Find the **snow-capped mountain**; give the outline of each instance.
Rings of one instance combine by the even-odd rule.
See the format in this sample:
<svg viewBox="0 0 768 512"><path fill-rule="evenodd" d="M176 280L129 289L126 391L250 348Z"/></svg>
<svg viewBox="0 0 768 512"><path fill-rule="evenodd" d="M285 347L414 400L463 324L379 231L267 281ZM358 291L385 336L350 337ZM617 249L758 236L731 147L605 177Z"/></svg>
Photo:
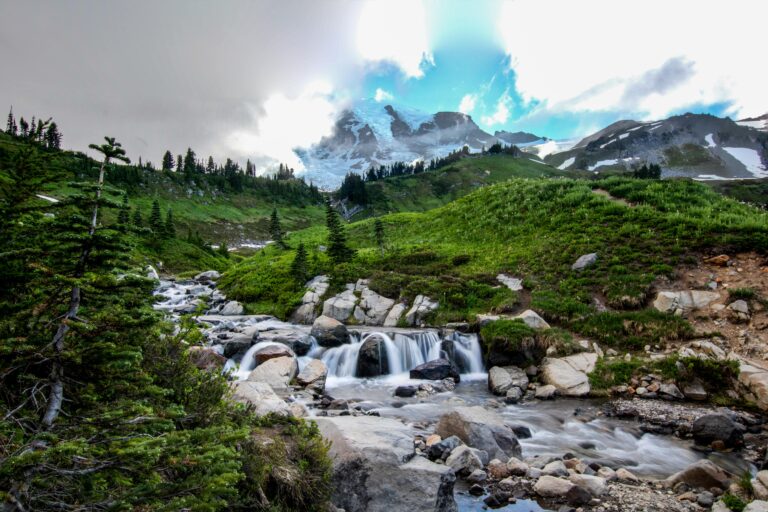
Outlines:
<svg viewBox="0 0 768 512"><path fill-rule="evenodd" d="M322 188L332 188L339 185L348 172L364 173L372 166L387 165L398 161L411 162L420 159L428 160L437 157L442 157L466 145L474 152L498 142L497 138L481 130L469 115L456 112L441 112L431 114L398 105L377 102L373 100L362 100L341 113L334 127L332 134L309 148L300 148L295 150L305 166L304 177Z"/></svg>
<svg viewBox="0 0 768 512"><path fill-rule="evenodd" d="M766 122L763 118L735 122L730 119L698 114L685 114L654 122L619 121L581 140L570 149L550 153L544 157L545 162L561 169L584 169L597 172L614 168L628 168L646 163L655 163L661 165L664 176L683 176L701 180L712 179L743 179L768 177L768 134L756 125Z"/></svg>
<svg viewBox="0 0 768 512"><path fill-rule="evenodd" d="M752 118L748 118L737 121L737 124L748 127L757 129L763 131L768 132L768 113L761 116Z"/></svg>

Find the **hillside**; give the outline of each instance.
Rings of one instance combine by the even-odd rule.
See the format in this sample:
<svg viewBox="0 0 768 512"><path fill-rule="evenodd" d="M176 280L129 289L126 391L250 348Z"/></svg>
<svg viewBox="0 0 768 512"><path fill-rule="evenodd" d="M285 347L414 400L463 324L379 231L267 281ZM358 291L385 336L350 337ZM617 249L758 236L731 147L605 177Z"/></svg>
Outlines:
<svg viewBox="0 0 768 512"><path fill-rule="evenodd" d="M533 159L500 155L475 155L463 158L456 162L436 170L410 176L394 177L365 183L369 204L355 219L388 213L429 210L443 205L466 195L482 187L514 178L559 177L574 176L574 174L560 171Z"/></svg>
<svg viewBox="0 0 768 512"><path fill-rule="evenodd" d="M440 307L431 321L437 325L452 321L475 321L478 313L514 311L529 303L548 318L577 330L587 325L573 323L602 314L595 301L620 311L644 308L656 281L673 276L676 267L695 255L727 248L763 250L768 247L768 216L758 210L718 195L703 184L686 181L649 181L617 177L594 181L517 178L481 189L444 206L422 213L401 213L382 217L387 248L382 255L375 245L373 220L351 223L346 232L359 254L352 263L333 266L318 248L325 243L325 228L317 227L292 234L291 246L303 241L310 250L311 274L330 273L335 289L361 278L371 278L371 288L388 297L412 300L420 293L440 300ZM230 295L250 304L251 312L287 315L298 303L304 288L293 281L288 268L294 253L269 247L258 257L248 259L228 272L223 282ZM495 276L502 271L523 279L529 292L518 296L496 286ZM598 264L583 273L572 272L569 267L580 255L597 252Z"/></svg>
<svg viewBox="0 0 768 512"><path fill-rule="evenodd" d="M598 172L614 169L625 169L645 163L655 163L661 165L665 177L688 177L701 180L759 178L768 176L768 134L757 129L754 122L735 122L727 118L720 118L710 115L686 114L652 122L619 121L583 139L570 149L551 154L544 158L547 163L561 169L582 169Z"/></svg>

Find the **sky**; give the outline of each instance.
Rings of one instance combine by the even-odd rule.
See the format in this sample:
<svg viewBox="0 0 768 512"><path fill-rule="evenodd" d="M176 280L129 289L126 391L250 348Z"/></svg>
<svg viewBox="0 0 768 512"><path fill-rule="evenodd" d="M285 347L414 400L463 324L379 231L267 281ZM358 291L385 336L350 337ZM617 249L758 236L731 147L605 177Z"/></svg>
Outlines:
<svg viewBox="0 0 768 512"><path fill-rule="evenodd" d="M620 119L652 120L690 111L742 118L768 113L768 77L764 65L764 21L768 16L766 0L444 0L137 0L0 0L0 102L19 116L53 117L61 128L66 148L82 150L105 135L116 136L132 158L159 163L166 149L177 155L190 147L201 157L249 159L265 172L281 161L302 169L293 149L311 145L330 133L338 113L360 99L371 98L384 104L403 105L428 112L460 111L470 115L485 130L528 131L555 139L579 138Z"/></svg>

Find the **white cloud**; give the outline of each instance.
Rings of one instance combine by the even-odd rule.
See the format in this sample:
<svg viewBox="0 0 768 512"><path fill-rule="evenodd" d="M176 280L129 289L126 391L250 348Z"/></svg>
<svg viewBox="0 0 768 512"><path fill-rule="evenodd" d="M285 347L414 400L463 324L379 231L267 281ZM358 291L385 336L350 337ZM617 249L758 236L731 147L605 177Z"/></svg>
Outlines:
<svg viewBox="0 0 768 512"><path fill-rule="evenodd" d="M470 114L474 109L476 105L477 99L477 95L473 94L465 94L462 98L458 107L458 111L465 114Z"/></svg>
<svg viewBox="0 0 768 512"><path fill-rule="evenodd" d="M374 98L376 102L389 101L393 100L395 98L392 94L385 90L380 88L376 88L375 94Z"/></svg>
<svg viewBox="0 0 768 512"><path fill-rule="evenodd" d="M328 82L319 81L311 84L298 96L289 98L282 93L273 94L264 102L261 113L254 112L254 116L257 120L257 125L254 129L233 131L226 140L227 149L244 158L255 155L267 156L263 169L279 162L284 163L298 170L303 169L303 164L292 149L299 147L306 147L320 140L323 136L330 135L340 106L332 97L332 87Z"/></svg>
<svg viewBox="0 0 768 512"><path fill-rule="evenodd" d="M425 7L421 1L407 0L368 0L363 6L357 26L357 48L360 55L366 60L374 63L385 62L395 63L407 77L423 77L422 65L426 62L434 64L427 32L427 17Z"/></svg>
<svg viewBox="0 0 768 512"><path fill-rule="evenodd" d="M512 101L508 91L505 91L497 101L495 112L489 116L482 116L481 121L482 124L490 127L494 125L506 123L509 117L509 108L508 104Z"/></svg>
<svg viewBox="0 0 768 512"><path fill-rule="evenodd" d="M755 60L753 51L764 46L764 21L768 15L768 3L763 0L743 0L730 7L720 2L693 0L648 0L642 3L618 3L613 0L515 0L504 3L498 22L498 31L516 74L516 87L525 100L540 100L544 111L613 110L628 112L644 112L649 117L662 117L674 110L698 104L732 102L734 116L763 114L767 107L764 92L768 83L768 76ZM519 23L519 19L535 19L542 16L546 12L547 29L557 37L540 38L540 27L533 23ZM648 87L636 87L638 82L648 82Z"/></svg>

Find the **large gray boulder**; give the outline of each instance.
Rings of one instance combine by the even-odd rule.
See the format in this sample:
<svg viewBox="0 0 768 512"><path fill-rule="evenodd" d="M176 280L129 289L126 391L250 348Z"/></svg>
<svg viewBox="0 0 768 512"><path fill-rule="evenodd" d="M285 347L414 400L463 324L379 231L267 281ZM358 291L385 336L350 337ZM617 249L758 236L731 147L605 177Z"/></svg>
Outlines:
<svg viewBox="0 0 768 512"><path fill-rule="evenodd" d="M363 315L363 324L378 326L383 325L387 317L388 313L393 306L395 301L378 294L366 287L362 287L361 298L358 307Z"/></svg>
<svg viewBox="0 0 768 512"><path fill-rule="evenodd" d="M292 316L291 321L295 323L304 324L310 324L315 320L317 316L315 312L320 302L322 297L327 291L330 285L328 276L320 275L306 283L307 290L302 298L302 303Z"/></svg>
<svg viewBox="0 0 768 512"><path fill-rule="evenodd" d="M542 381L546 384L555 386L560 394L564 396L586 396L590 391L588 374L594 370L598 355L594 353L580 353L562 358L545 358L540 368Z"/></svg>
<svg viewBox="0 0 768 512"><path fill-rule="evenodd" d="M261 348L256 347L256 351L253 355L255 366L262 364L268 360L280 357L295 357L295 353L287 346L283 344L269 344Z"/></svg>
<svg viewBox="0 0 768 512"><path fill-rule="evenodd" d="M309 335L300 331L289 329L276 329L259 332L258 341L270 341L283 344L289 347L299 356L306 355L311 348L312 342Z"/></svg>
<svg viewBox="0 0 768 512"><path fill-rule="evenodd" d="M322 393L325 388L325 383L327 378L328 370L327 366L320 359L313 359L301 370L296 379L298 384L318 393Z"/></svg>
<svg viewBox="0 0 768 512"><path fill-rule="evenodd" d="M422 295L417 295L411 308L406 315L406 323L411 326L415 326L420 324L428 314L438 309L439 305L438 301L432 301L429 297Z"/></svg>
<svg viewBox="0 0 768 512"><path fill-rule="evenodd" d="M243 306L239 302L235 301L229 301L220 309L219 314L225 316L235 316L242 315L244 311Z"/></svg>
<svg viewBox="0 0 768 512"><path fill-rule="evenodd" d="M253 382L263 382L268 384L275 390L282 391L287 390L290 383L298 374L298 364L296 358L292 357L277 357L279 358L270 359L256 367L249 375L247 380Z"/></svg>
<svg viewBox="0 0 768 512"><path fill-rule="evenodd" d="M653 306L659 311L669 313L678 314L701 309L720 299L720 293L712 291L690 290L692 291L660 291L654 301Z"/></svg>
<svg viewBox="0 0 768 512"><path fill-rule="evenodd" d="M323 307L322 315L333 318L339 321L343 322L348 320L352 314L358 299L352 290L347 289L339 294L325 301Z"/></svg>
<svg viewBox="0 0 768 512"><path fill-rule="evenodd" d="M667 478L664 482L668 487L674 487L677 483L683 482L692 487L698 487L708 489L715 487L722 489L728 489L732 479L732 475L709 460L700 460L688 466L681 471Z"/></svg>
<svg viewBox="0 0 768 512"><path fill-rule="evenodd" d="M443 380L448 378L453 379L455 383L460 383L460 376L457 367L451 362L446 359L439 359L429 361L418 366L410 370L409 374L411 379L438 380Z"/></svg>
<svg viewBox="0 0 768 512"><path fill-rule="evenodd" d="M233 393L232 398L235 401L252 405L254 411L257 416L263 416L272 413L284 416L291 415L288 404L277 395L269 384L263 382L249 381L237 381L232 384Z"/></svg>
<svg viewBox="0 0 768 512"><path fill-rule="evenodd" d="M488 373L488 385L491 392L497 395L505 396L511 388L516 387L526 391L529 381L528 377L524 370L514 366L501 367L495 366L490 369Z"/></svg>
<svg viewBox="0 0 768 512"><path fill-rule="evenodd" d="M445 462L446 465L453 469L456 474L462 476L466 476L478 469L482 469L485 465L482 460L488 460L488 455L484 452L475 448L472 448L465 445L461 445L452 450Z"/></svg>
<svg viewBox="0 0 768 512"><path fill-rule="evenodd" d="M198 282L203 282L217 281L221 277L219 272L214 270L210 270L208 271L202 272L198 274L193 279Z"/></svg>
<svg viewBox="0 0 768 512"><path fill-rule="evenodd" d="M325 347L334 347L349 343L350 339L346 326L334 318L324 315L322 315L315 320L312 326L311 332L311 336L315 337L319 345Z"/></svg>
<svg viewBox="0 0 768 512"><path fill-rule="evenodd" d="M593 265L597 262L598 258L597 253L589 253L591 254L582 255L572 264L571 269L575 271L579 271Z"/></svg>
<svg viewBox="0 0 768 512"><path fill-rule="evenodd" d="M374 377L382 375L387 375L390 371L388 361L388 356L386 347L382 338L377 335L371 335L363 343L358 353L356 372L356 377Z"/></svg>
<svg viewBox="0 0 768 512"><path fill-rule="evenodd" d="M317 423L323 437L331 442L329 453L333 463L332 488L332 504L349 512L433 511L438 512L456 512L458 508L453 497L455 474L450 467L434 463L423 457L413 456L413 434L408 427L395 419L366 416L317 417Z"/></svg>
<svg viewBox="0 0 768 512"><path fill-rule="evenodd" d="M441 416L434 432L444 439L455 435L469 446L487 452L491 459L496 458L507 461L510 457L521 457L521 448L518 440L511 428L506 425L500 416L479 406L472 407L458 407L454 410Z"/></svg>
<svg viewBox="0 0 768 512"><path fill-rule="evenodd" d="M514 319L520 319L527 325L533 329L547 329L551 326L539 315L535 311L531 310L527 310L514 317Z"/></svg>
<svg viewBox="0 0 768 512"><path fill-rule="evenodd" d="M388 327L396 327L400 319L403 315L407 308L407 306L401 303L399 303L394 305L387 315L383 323L383 326Z"/></svg>
<svg viewBox="0 0 768 512"><path fill-rule="evenodd" d="M707 446L716 441L722 441L726 447L731 448L741 445L743 441L743 431L741 427L724 414L709 414L697 418L693 423L691 429L691 433L694 440L699 445Z"/></svg>

